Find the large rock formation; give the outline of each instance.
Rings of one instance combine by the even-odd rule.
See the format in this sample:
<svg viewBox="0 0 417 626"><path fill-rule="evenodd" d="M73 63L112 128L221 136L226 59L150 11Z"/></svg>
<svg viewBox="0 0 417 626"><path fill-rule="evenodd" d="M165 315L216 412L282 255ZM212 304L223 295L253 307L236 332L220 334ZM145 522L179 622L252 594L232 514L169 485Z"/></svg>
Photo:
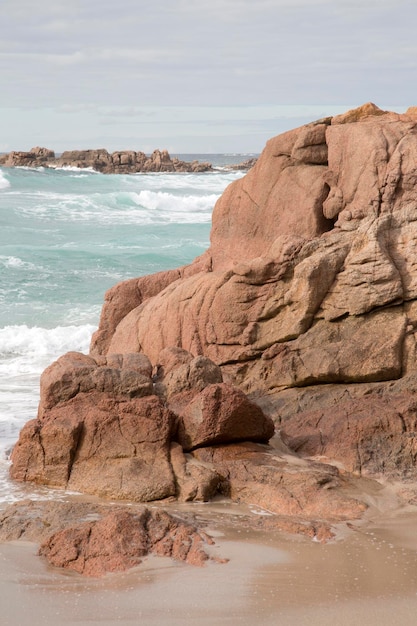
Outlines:
<svg viewBox="0 0 417 626"><path fill-rule="evenodd" d="M417 278L415 243L417 236L417 107L400 114L382 111L370 103L343 115L314 122L270 140L260 158L246 176L229 186L214 208L211 245L204 258L206 269L193 272L192 265L182 277L167 275L165 288L143 299L112 326L108 307L104 307L101 326L91 345L92 353L136 351L145 353L154 361L165 346L179 346L195 354L203 354L219 364L226 378L252 394L278 394L286 389L327 384L364 384L395 380L416 369L415 345ZM272 412L275 422L289 426L292 416L281 405L281 413ZM414 426L404 425L404 450L409 450ZM112 291L121 301L132 283L124 282ZM371 467L385 467L381 461Z"/></svg>
<svg viewBox="0 0 417 626"><path fill-rule="evenodd" d="M139 354L113 355L96 359L77 353L68 353L46 369L41 378L41 400L37 419L26 424L13 451L11 474L14 479L32 481L54 487L62 487L126 500L145 501L159 500L177 495L181 480L175 473L171 459L171 446L180 443L185 451L208 445L242 441L267 442L275 432L272 421L238 389L223 383L219 368L202 357L190 358L187 375L183 375L184 354L167 372L168 385L163 384L164 376L160 376L158 388L154 388L151 376L153 368L146 356ZM171 404L162 398L173 375L177 369L176 380L183 378L181 401ZM202 477L205 473L212 493L216 492L220 476L201 467Z"/></svg>
<svg viewBox="0 0 417 626"><path fill-rule="evenodd" d="M110 153L104 149L82 150L65 151L57 157L54 151L41 147L34 147L29 152L19 151L13 151L0 157L0 165L8 167L37 167L60 168L66 167L89 168L107 174L115 173L120 174L144 172L199 172L212 171L211 163L197 161L187 162L181 160L176 157L171 158L167 150L155 150L150 156L140 151L127 150ZM241 169L245 169L244 164Z"/></svg>
<svg viewBox="0 0 417 626"><path fill-rule="evenodd" d="M152 379L152 367L147 357L138 353L95 358L77 353L68 353L46 369L41 378L41 400L37 419L26 424L12 453L11 476L16 479L118 499L143 502L174 498L184 501L208 500L218 494L249 503L256 503L280 515L297 515L308 520L324 518L334 521L358 518L367 506L349 494L348 483L334 467L295 459L283 445L281 450L265 445L274 434L273 422L258 405L249 400L241 390L223 382L220 368L204 356L194 357L180 348L167 348L161 353L156 373Z"/></svg>
<svg viewBox="0 0 417 626"><path fill-rule="evenodd" d="M144 501L161 499L206 500L218 494L243 502L256 503L274 513L313 523L323 519L334 521L359 518L368 505L357 489L354 474L416 478L417 414L415 395L417 375L417 108L402 114L385 112L370 103L343 115L314 122L270 140L260 158L246 176L230 185L215 206L210 249L190 266L120 283L107 293L99 327L92 340L89 356L70 353L60 359L43 373L38 418L25 426L12 455L12 477L129 500ZM273 421L280 431L268 446L273 433Z"/></svg>

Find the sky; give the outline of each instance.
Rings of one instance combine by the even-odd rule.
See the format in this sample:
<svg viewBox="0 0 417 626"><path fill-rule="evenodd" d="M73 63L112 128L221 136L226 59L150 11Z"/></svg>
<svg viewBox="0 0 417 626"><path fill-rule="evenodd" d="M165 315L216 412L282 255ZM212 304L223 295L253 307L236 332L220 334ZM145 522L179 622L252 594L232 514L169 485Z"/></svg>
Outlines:
<svg viewBox="0 0 417 626"><path fill-rule="evenodd" d="M269 137L322 117L337 114L370 101L385 109L401 112L417 103L416 86L417 74L416 0L117 0L0 0L0 152L43 146L56 150L96 148L141 150L149 154L156 148L169 150L171 154L229 152L260 153Z"/></svg>

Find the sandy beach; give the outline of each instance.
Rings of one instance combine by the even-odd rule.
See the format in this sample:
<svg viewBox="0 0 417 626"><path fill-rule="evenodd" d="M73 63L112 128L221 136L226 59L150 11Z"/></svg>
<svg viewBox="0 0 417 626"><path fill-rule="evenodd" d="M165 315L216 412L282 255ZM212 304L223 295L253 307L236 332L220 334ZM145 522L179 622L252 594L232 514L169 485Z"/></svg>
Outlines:
<svg viewBox="0 0 417 626"><path fill-rule="evenodd" d="M230 560L227 564L211 563L202 568L196 568L158 557L149 557L138 567L125 573L108 575L101 579L91 579L52 568L36 555L37 545L30 543L5 543L0 545L1 622L3 626L114 625L148 624L152 626L174 626L188 624L203 626L236 624L269 626L275 624L337 626L365 623L371 626L387 626L395 623L404 626L415 624L417 605L417 511L415 507L385 511L381 516L356 525L348 533L325 545L307 539L270 532L239 528L239 515L244 512L237 506L218 505L200 505L202 513L214 522L206 528L216 540L211 553Z"/></svg>

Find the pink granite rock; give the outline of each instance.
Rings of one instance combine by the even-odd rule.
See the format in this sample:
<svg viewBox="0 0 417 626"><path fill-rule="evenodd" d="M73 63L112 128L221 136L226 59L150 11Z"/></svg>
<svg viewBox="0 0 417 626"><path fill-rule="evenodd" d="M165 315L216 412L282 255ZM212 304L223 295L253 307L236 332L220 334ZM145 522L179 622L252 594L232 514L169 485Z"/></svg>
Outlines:
<svg viewBox="0 0 417 626"><path fill-rule="evenodd" d="M71 570L90 577L99 577L109 572L120 572L140 564L144 557L150 553L168 557L194 565L202 565L210 558L203 546L214 542L205 534L198 532L196 528L162 511L143 508L144 510L135 512L124 510L118 510L108 513L98 520L88 521L52 534L40 547L39 554L45 557L51 565Z"/></svg>
<svg viewBox="0 0 417 626"><path fill-rule="evenodd" d="M396 386L417 374L417 197L417 108L400 114L383 111L370 103L343 115L314 122L270 140L254 167L226 190L214 208L210 250L189 266L121 283L107 293L99 328L92 341L90 356L69 355L49 368L43 375L38 419L25 426L13 454L12 475L21 480L30 480L117 497L146 500L174 497L185 500L210 498L220 492L240 501L257 502L275 512L312 518L346 519L359 517L366 507L360 499L349 497L350 479L334 468L295 455L323 457L353 472L391 475L393 466L407 477L415 477L414 404L404 390L386 395L387 405L366 397L374 385ZM268 441L273 432L272 420L282 428L287 447L277 438L281 453L253 442ZM168 162L166 153L154 153L154 162L161 168ZM127 167L134 155L119 154L113 158ZM347 398L353 389L361 389L354 398Z"/></svg>
<svg viewBox="0 0 417 626"><path fill-rule="evenodd" d="M246 440L267 442L274 433L273 422L237 388L221 383L221 370L205 357L194 357L184 351L172 349L161 354L158 383L154 385L151 375L153 368L146 356L138 353L94 357L72 352L61 357L44 371L41 380L41 396L37 419L29 421L22 430L12 453L11 477L17 479L108 497L138 501L149 501L178 496L189 500L192 492L197 499L213 497L218 483L215 470L186 469L180 451L173 460L175 442L179 442L186 450L197 446Z"/></svg>
<svg viewBox="0 0 417 626"><path fill-rule="evenodd" d="M274 425L271 419L265 416L261 408L246 398L244 393L235 387L222 383L209 385L192 399L189 403L182 407L178 417L178 426L177 439L185 451L204 446L218 444L225 444L242 441L249 441L267 443L272 437L274 433Z"/></svg>
<svg viewBox="0 0 417 626"><path fill-rule="evenodd" d="M124 352L132 345L149 355L154 363L163 349L177 347L207 357L222 367L223 376L251 392L315 383L374 381L400 377L404 368L406 329L412 323L407 304L417 298L417 256L413 242L417 239L415 187L417 144L417 114L413 108L403 114L388 113L369 103L345 114L303 126L271 140L250 172L227 189L215 207L209 252L211 263L194 274L182 277L121 318L108 344L108 350Z"/></svg>

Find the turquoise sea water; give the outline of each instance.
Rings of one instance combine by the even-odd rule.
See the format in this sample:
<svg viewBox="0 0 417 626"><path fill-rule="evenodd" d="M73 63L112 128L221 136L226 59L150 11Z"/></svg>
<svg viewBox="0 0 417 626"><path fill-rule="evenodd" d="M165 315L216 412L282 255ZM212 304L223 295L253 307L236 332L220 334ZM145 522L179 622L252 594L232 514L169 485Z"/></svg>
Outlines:
<svg viewBox="0 0 417 626"><path fill-rule="evenodd" d="M242 176L242 172L224 170L223 165L244 161L245 155L179 155L186 160L207 160L220 168L213 172L197 174L163 174L105 175L85 170L67 169L63 170L14 168L0 168L0 502L16 499L16 490L7 479L8 455L20 429L27 420L36 416L40 375L43 369L59 356L69 350L88 351L91 335L97 326L105 290L121 280L179 266L191 261L208 247L212 210L216 201L228 184Z"/></svg>

